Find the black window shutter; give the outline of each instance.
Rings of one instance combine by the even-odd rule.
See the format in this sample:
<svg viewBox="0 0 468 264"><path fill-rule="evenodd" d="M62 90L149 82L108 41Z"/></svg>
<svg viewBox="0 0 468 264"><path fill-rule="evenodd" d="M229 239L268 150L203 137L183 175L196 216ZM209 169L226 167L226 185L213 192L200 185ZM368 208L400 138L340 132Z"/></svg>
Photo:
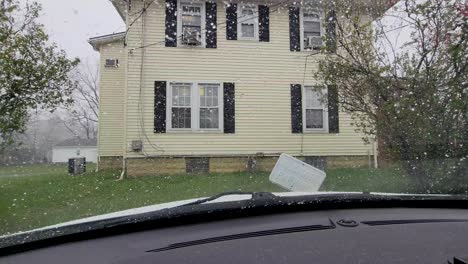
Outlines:
<svg viewBox="0 0 468 264"><path fill-rule="evenodd" d="M297 84L291 84L291 115L292 133L303 133L303 129L302 108L302 92L301 85Z"/></svg>
<svg viewBox="0 0 468 264"><path fill-rule="evenodd" d="M165 30L165 46L168 47L176 47L177 45L177 0L166 0L166 9Z"/></svg>
<svg viewBox="0 0 468 264"><path fill-rule="evenodd" d="M217 48L217 6L216 2L206 2L206 48Z"/></svg>
<svg viewBox="0 0 468 264"><path fill-rule="evenodd" d="M167 85L166 81L156 81L155 84L155 99L154 108L154 133L166 133L166 87Z"/></svg>
<svg viewBox="0 0 468 264"><path fill-rule="evenodd" d="M293 51L300 51L301 48L300 43L300 9L297 7L289 7L289 19L290 39L290 50Z"/></svg>
<svg viewBox="0 0 468 264"><path fill-rule="evenodd" d="M227 23L226 32L226 36L227 40L237 40L237 4L234 3L230 3L226 8L226 15Z"/></svg>
<svg viewBox="0 0 468 264"><path fill-rule="evenodd" d="M327 39L326 43L328 51L332 53L336 53L337 48L336 31L336 12L333 10L328 13L326 27L326 32L327 36L326 39Z"/></svg>
<svg viewBox="0 0 468 264"><path fill-rule="evenodd" d="M329 129L329 133L335 134L339 133L339 116L338 95L338 90L336 85L331 85L329 86L328 87L328 115Z"/></svg>
<svg viewBox="0 0 468 264"><path fill-rule="evenodd" d="M259 41L262 42L268 42L270 41L269 20L269 7L264 5L259 5L258 9L259 11Z"/></svg>
<svg viewBox="0 0 468 264"><path fill-rule="evenodd" d="M235 84L233 83L224 83L224 133L229 134L234 134L235 132Z"/></svg>

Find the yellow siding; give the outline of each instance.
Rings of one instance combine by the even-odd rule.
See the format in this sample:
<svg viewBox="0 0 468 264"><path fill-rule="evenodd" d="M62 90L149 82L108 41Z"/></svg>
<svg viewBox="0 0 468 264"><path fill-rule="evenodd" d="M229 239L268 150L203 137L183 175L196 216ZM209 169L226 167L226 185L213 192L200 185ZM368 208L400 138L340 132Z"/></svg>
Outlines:
<svg viewBox="0 0 468 264"><path fill-rule="evenodd" d="M128 84L126 118L126 157L140 157L144 154L130 152L131 141L140 139L144 142L145 155L202 155L253 154L261 152L267 154L288 153L296 155L366 155L371 148L363 144L361 136L355 133L351 118L347 114L340 113L340 134L291 134L290 84L316 84L312 73L317 69L317 56L311 56L308 60L307 70L304 81L305 62L308 52L290 52L289 47L289 32L288 9L270 13L270 42L240 41L226 41L225 23L226 16L223 2L218 2L218 49L213 49L180 47L170 48L164 46L165 28L165 3L160 0L149 9L145 18L146 44L153 44L144 50L143 75L140 76L142 49L136 49L128 55ZM153 134L154 82L155 80L206 81L234 82L236 91L236 134L204 133L179 133ZM130 28L128 50L142 45L142 18ZM101 142L103 153L117 152L121 146L117 139L122 137L119 132L112 141ZM109 131L117 128L117 124L104 119L102 125L102 131ZM111 108L120 114L122 110L120 102ZM121 96L120 92L106 95L111 96ZM132 10L140 10L141 6L134 6ZM120 76L118 80L119 85L124 77ZM140 79L144 80L140 87Z"/></svg>
<svg viewBox="0 0 468 264"><path fill-rule="evenodd" d="M100 60L100 106L99 129L99 156L123 156L124 128L124 102L125 80L126 55L124 50L122 41L117 41L109 44L105 44L100 47L100 51L101 55ZM120 64L118 68L111 68L105 67L105 59L118 59Z"/></svg>

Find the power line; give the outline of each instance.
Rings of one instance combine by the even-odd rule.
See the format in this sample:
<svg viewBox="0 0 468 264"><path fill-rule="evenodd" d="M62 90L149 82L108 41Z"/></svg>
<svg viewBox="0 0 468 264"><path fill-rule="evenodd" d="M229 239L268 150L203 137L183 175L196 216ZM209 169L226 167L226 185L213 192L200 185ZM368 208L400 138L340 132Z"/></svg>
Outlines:
<svg viewBox="0 0 468 264"><path fill-rule="evenodd" d="M133 15L140 14L130 23L125 32L125 45L127 44L126 42L126 38L128 34L128 33L132 27L143 15L146 11L156 0L151 1L153 2L148 3L148 5L143 7L140 11L134 13Z"/></svg>
<svg viewBox="0 0 468 264"><path fill-rule="evenodd" d="M155 150L159 152L163 152L164 154L164 150L160 148L157 144L153 144L145 130L144 111L142 102L144 74L144 67L145 51L143 48L141 51L141 58L139 88L138 111L140 112L139 115L139 123L141 131L141 134L139 129L139 132L138 130L139 135L139 139L143 142L141 135L142 134L151 147ZM142 42L144 43L146 42L145 25L144 17L143 16L142 27ZM144 150L143 148L142 152L144 156L148 156Z"/></svg>

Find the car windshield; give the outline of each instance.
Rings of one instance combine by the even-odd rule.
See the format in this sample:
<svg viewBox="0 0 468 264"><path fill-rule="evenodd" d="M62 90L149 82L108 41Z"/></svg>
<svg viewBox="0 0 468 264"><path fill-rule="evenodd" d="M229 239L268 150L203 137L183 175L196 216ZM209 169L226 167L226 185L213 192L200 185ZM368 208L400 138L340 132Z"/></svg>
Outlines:
<svg viewBox="0 0 468 264"><path fill-rule="evenodd" d="M175 202L183 203L224 193L255 192L291 193L354 192L398 194L468 194L468 4L466 0L333 0L329 1L257 0L224 1L218 0L86 0L74 1L52 0L2 0L0 6L0 237L75 220L137 208Z"/></svg>

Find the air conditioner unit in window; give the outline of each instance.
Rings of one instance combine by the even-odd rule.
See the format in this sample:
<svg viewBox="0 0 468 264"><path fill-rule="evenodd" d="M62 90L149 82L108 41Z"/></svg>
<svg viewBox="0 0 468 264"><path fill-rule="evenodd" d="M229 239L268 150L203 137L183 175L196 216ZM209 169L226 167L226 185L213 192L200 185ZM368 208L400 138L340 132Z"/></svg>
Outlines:
<svg viewBox="0 0 468 264"><path fill-rule="evenodd" d="M315 36L311 37L307 37L305 44L304 50L305 49L318 50L323 46L323 42L321 37L319 36Z"/></svg>
<svg viewBox="0 0 468 264"><path fill-rule="evenodd" d="M201 34L197 31L185 30L183 31L182 40L182 44L186 45L195 46L201 45Z"/></svg>
<svg viewBox="0 0 468 264"><path fill-rule="evenodd" d="M105 67L118 67L119 63L118 59L106 59L105 63Z"/></svg>

